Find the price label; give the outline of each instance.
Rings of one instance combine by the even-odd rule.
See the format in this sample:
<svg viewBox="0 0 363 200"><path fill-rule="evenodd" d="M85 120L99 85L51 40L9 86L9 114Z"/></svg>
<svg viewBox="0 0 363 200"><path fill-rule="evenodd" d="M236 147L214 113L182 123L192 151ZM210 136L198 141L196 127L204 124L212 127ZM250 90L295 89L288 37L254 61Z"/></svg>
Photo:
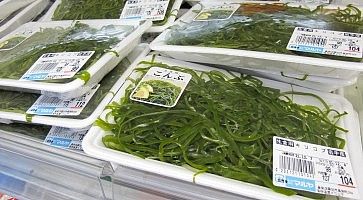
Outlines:
<svg viewBox="0 0 363 200"><path fill-rule="evenodd" d="M28 114L39 115L62 116L75 116L79 115L86 106L100 86L99 84L91 88L91 90L85 94L81 96L76 98L66 99L61 99L58 97L50 97L45 95L41 95L33 105L28 109L26 113Z"/></svg>
<svg viewBox="0 0 363 200"><path fill-rule="evenodd" d="M91 57L94 53L94 51L82 51L80 52L73 52L51 53L47 53L42 55L29 69L21 78L20 80L44 80L59 79L72 78L82 67Z"/></svg>
<svg viewBox="0 0 363 200"><path fill-rule="evenodd" d="M144 20L148 19L153 21L162 20L164 19L169 3L170 0L128 0L125 5L123 9L121 14L120 19L135 19Z"/></svg>
<svg viewBox="0 0 363 200"><path fill-rule="evenodd" d="M192 76L189 74L178 71L157 67L151 67L142 79L137 85L131 94L130 99L140 102L163 107L174 107L177 103L182 94L190 80Z"/></svg>
<svg viewBox="0 0 363 200"><path fill-rule="evenodd" d="M344 32L315 29L299 27L296 27L293 33L287 46L288 50L296 51L313 53L329 55L349 57L358 58L362 58L363 46L363 34L355 33Z"/></svg>
<svg viewBox="0 0 363 200"><path fill-rule="evenodd" d="M44 141L45 144L56 147L60 148L78 150L82 150L82 141L83 139L90 127L85 128L81 129L73 129L53 126L49 132L47 136Z"/></svg>
<svg viewBox="0 0 363 200"><path fill-rule="evenodd" d="M348 153L344 150L322 146L288 139L279 137L273 137L273 184L277 186L294 189L317 193L344 197L348 198L359 199L359 195Z"/></svg>

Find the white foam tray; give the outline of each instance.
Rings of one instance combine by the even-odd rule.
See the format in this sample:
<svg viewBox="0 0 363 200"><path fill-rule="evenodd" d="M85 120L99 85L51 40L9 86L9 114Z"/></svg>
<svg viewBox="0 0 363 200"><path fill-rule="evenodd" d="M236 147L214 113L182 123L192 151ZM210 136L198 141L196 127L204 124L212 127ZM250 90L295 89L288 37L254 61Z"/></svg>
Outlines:
<svg viewBox="0 0 363 200"><path fill-rule="evenodd" d="M361 126L361 132L362 134L363 132L363 74L358 77L358 81L353 85L346 87L342 88L338 90L337 91L338 94L343 95L351 102L354 107L354 108L358 113L359 118L359 122ZM361 136L361 140L363 144L363 133Z"/></svg>
<svg viewBox="0 0 363 200"><path fill-rule="evenodd" d="M151 21L144 21L127 36L114 47L112 49L114 52L107 52L103 54L101 58L88 68L87 71L90 75L90 78L87 84L93 85L98 82L110 71L128 54L139 44L141 36L151 25ZM80 96L87 91L83 91L83 93L79 93L80 89L85 85L85 81L78 78L68 83L51 83L35 81L23 81L12 79L0 79L0 86L7 87L26 89L26 90L34 93L39 92L52 96L59 96L58 93L65 93L62 96L70 98ZM2 39L3 40L16 36L22 36L30 34L39 30L42 28L68 27L77 22L75 21L65 20L67 21L37 22L30 22L23 25ZM136 25L139 23L135 21L105 20L80 20L81 23L85 23L95 28L100 28L107 25ZM118 52L118 56L114 53Z"/></svg>
<svg viewBox="0 0 363 200"><path fill-rule="evenodd" d="M84 128L91 125L103 111L107 105L113 98L115 94L120 88L125 81L125 80L129 75L126 70L120 77L112 87L92 113L86 118L82 119L76 119L71 116L67 117L62 117L62 118L55 116L45 116L35 115L31 117L31 123L49 125L54 126L58 126L70 128ZM0 111L0 123L24 122L28 122L27 119L27 115L22 113L11 112L5 111ZM131 62L136 62L140 60L146 56L150 51L148 44L141 44L135 48L126 58Z"/></svg>
<svg viewBox="0 0 363 200"><path fill-rule="evenodd" d="M171 30L169 29L158 36L150 45L151 49L162 53L177 59L196 62L205 63L218 64L242 68L256 69L279 72L299 74L306 74L318 76L330 77L344 79L351 79L356 75L358 71L363 71L363 62L351 62L327 59L307 57L303 56L292 55L272 53L254 51L207 47L189 46L169 45L165 42ZM201 9L201 4L197 4L191 9L175 23L175 26L179 25L183 26L187 23L191 22ZM329 5L324 8L330 8L335 9L338 5ZM291 3L290 6L297 6L300 4L295 4ZM317 6L315 5L310 5L311 9ZM257 3L252 1L244 1L248 2Z"/></svg>
<svg viewBox="0 0 363 200"><path fill-rule="evenodd" d="M102 137L110 133L105 131L94 125L89 131L85 137L82 144L84 151L89 155L121 165L153 173L189 182L193 182L193 176L195 172L182 167L149 159L144 159L122 152L107 148L102 144ZM278 82L265 79L261 79L265 86L276 88L282 91L298 91L314 93L322 98L331 106L341 112L345 111L349 113L339 121L338 125L347 129L349 133L339 135L347 140L346 150L349 152L354 172L356 177L357 183L361 193L363 192L363 173L359 173L363 162L362 158L363 152L355 150L361 145L359 141L360 136L358 120L356 114L351 105L345 98L334 94L315 91ZM195 183L201 185L228 192L256 199L274 200L308 199L300 196L296 196L290 197L274 192L268 188L230 179L207 173L195 176ZM175 65L187 68L191 68L200 71L209 71L215 68L185 62L163 57L156 57L155 61L165 63L169 65ZM295 103L314 105L321 107L322 105L317 100L307 96L296 96L295 94L294 99ZM115 96L114 101L118 101L124 94L125 90L131 81L127 81ZM105 110L100 117L103 118L110 110ZM132 70L136 65L135 62L128 70ZM145 60L151 61L151 56L147 56ZM224 70L219 71L226 73ZM142 68L142 65L137 66Z"/></svg>
<svg viewBox="0 0 363 200"><path fill-rule="evenodd" d="M18 0L8 1L9 3L6 4L6 0L5 1L0 3L4 3L4 7L0 6L0 13L4 13L3 12L12 10L12 12L16 12L15 11L27 5L27 6L24 8L12 18L6 22L1 26L0 27L0 38L4 36L14 30L21 25L32 20L33 19L43 11L47 6L49 2L49 0L26 0L22 1ZM13 6L13 2L17 2L17 4ZM13 7L12 8L8 8L9 4ZM32 3L29 5L26 4Z"/></svg>
<svg viewBox="0 0 363 200"><path fill-rule="evenodd" d="M176 17L175 17L178 13L183 0L175 0L171 10L171 15L167 20L165 24L160 26L153 26L149 28L146 32L161 32L173 25L176 19ZM52 21L52 18L55 11L58 6L62 1L63 0L56 0L45 15L41 18L41 21ZM121 15L121 10L120 13Z"/></svg>
<svg viewBox="0 0 363 200"><path fill-rule="evenodd" d="M325 77L313 76L310 75L305 78L304 75L290 74L285 74L274 72L263 70L251 70L241 69L240 71L243 73L249 74L260 77L283 82L316 90L328 92L334 91L340 88L352 85L357 82L359 74L358 73L350 79L342 79Z"/></svg>
<svg viewBox="0 0 363 200"><path fill-rule="evenodd" d="M22 8L36 0L4 0L0 2L0 20L3 19L4 19L12 13Z"/></svg>

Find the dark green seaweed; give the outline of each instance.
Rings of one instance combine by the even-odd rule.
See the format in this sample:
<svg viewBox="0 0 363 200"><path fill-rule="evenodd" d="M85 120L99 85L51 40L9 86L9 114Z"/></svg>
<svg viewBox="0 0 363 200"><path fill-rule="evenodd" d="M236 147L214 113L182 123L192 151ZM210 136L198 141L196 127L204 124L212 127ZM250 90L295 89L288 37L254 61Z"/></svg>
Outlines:
<svg viewBox="0 0 363 200"><path fill-rule="evenodd" d="M106 147L128 153L143 158L149 158L182 166L187 165L203 172L208 172L234 179L268 187L277 192L289 195L299 194L308 197L320 199L323 195L316 194L276 187L271 183L272 169L272 136L278 136L321 145L339 148L344 148L345 140L338 137L337 132L348 132L337 125L338 120L347 113L341 114L327 105L321 98L313 94L297 92L281 92L277 89L265 87L262 81L249 75L228 76L218 71L212 71L199 73L193 70L169 65L162 63L144 61L142 64L172 69L191 74L192 78L175 108L165 108L132 101L129 97L134 88L149 68L139 68L135 71L142 76L126 89L125 96L118 101L112 102L107 108L112 110L106 117L106 121L98 119L95 124L103 129L112 133L103 137L103 142ZM298 95L305 95L321 102L322 109L312 105L300 105L293 102L293 97ZM112 118L116 124L106 122L108 118Z"/></svg>

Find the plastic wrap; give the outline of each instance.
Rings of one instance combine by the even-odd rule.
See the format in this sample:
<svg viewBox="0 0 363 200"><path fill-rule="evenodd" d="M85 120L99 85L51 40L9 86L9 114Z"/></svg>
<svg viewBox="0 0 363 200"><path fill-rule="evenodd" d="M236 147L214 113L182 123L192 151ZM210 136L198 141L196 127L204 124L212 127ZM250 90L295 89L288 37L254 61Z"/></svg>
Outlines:
<svg viewBox="0 0 363 200"><path fill-rule="evenodd" d="M4 36L14 30L21 25L34 19L38 15L48 6L49 0L23 0L25 1L19 0L5 0L0 3L0 15L4 16L7 15L4 19L0 17L0 38Z"/></svg>

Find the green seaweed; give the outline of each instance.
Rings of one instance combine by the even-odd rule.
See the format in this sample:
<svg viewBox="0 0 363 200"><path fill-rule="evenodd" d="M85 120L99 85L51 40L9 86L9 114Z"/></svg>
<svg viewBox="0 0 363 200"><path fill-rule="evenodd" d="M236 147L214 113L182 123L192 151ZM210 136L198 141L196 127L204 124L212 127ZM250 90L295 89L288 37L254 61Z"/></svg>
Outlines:
<svg viewBox="0 0 363 200"><path fill-rule="evenodd" d="M125 5L125 0L62 0L60 4L57 7L52 17L53 20L72 20L93 19L119 19L122 11ZM173 6L175 0L170 0L166 13L164 20L153 21L154 25L159 26L164 25L167 21L167 19L171 16L173 11L171 10Z"/></svg>
<svg viewBox="0 0 363 200"><path fill-rule="evenodd" d="M35 138L42 140L44 140L49 132L51 128L51 126L40 125L28 124L20 123L16 123L6 124L0 123L0 130L10 132L17 133Z"/></svg>
<svg viewBox="0 0 363 200"><path fill-rule="evenodd" d="M125 91L125 95L118 101L114 101L106 107L112 111L106 116L106 120L98 119L94 124L111 133L103 137L103 142L106 147L128 153L143 158L153 159L181 166L189 166L198 170L196 176L201 173L207 172L238 180L268 187L277 192L288 195L298 194L312 198L321 199L324 195L310 193L277 187L272 184L272 136L278 136L331 147L344 148L345 141L335 134L348 131L336 125L338 121L345 113L341 114L331 108L319 97L311 93L288 92L283 93L276 89L263 86L263 81L248 75L236 75L228 76L218 71L200 72L163 63L143 61L149 67L136 69L135 73L141 75ZM150 68L155 66L167 68L191 74L192 78L175 107L167 108L132 101L129 97L134 88ZM323 109L312 105L300 105L293 102L291 96L304 95L320 101ZM117 123L107 123L108 119Z"/></svg>

